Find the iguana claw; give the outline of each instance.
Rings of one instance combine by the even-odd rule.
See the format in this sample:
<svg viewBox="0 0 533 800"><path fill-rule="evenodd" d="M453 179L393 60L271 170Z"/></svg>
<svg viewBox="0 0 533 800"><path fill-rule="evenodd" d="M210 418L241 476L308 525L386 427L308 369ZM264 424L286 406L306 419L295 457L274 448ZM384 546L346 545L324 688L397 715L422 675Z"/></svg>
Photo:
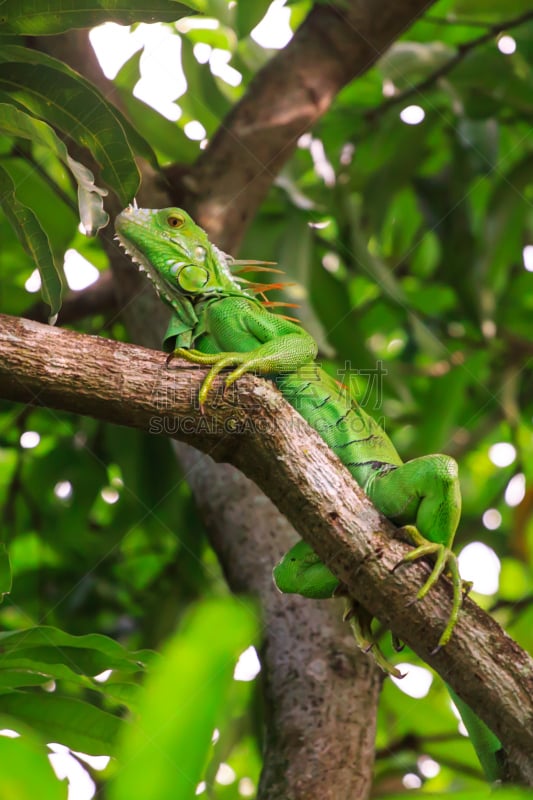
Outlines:
<svg viewBox="0 0 533 800"><path fill-rule="evenodd" d="M227 353L206 354L196 350L191 350L183 348L177 348L168 357L166 362L168 367L171 360L176 357L180 357L192 363L211 367L206 377L203 382L199 392L199 402L202 413L208 396L212 389L215 380L218 374L226 368L237 367L225 380L225 389L230 386L247 371L250 358L248 353L241 353L237 352Z"/></svg>
<svg viewBox="0 0 533 800"><path fill-rule="evenodd" d="M378 644L375 640L371 631L371 627L372 616L356 601L352 598L348 596L345 610L343 616L343 620L348 621L352 630L356 644L364 652L372 652L376 662L383 672L397 678L401 678L405 676L392 664L389 662L381 651Z"/></svg>
<svg viewBox="0 0 533 800"><path fill-rule="evenodd" d="M435 564L430 575L413 600L406 605L412 605L417 601L423 599L437 582L447 568L451 576L453 589L453 596L452 607L447 625L441 635L436 648L439 649L448 643L458 619L463 597L463 586L467 583L462 581L459 571L457 557L453 551L445 544L432 542L424 538L414 526L406 525L402 529L415 544L415 548L405 556L394 566L393 571L404 564L412 562L429 555L436 555Z"/></svg>

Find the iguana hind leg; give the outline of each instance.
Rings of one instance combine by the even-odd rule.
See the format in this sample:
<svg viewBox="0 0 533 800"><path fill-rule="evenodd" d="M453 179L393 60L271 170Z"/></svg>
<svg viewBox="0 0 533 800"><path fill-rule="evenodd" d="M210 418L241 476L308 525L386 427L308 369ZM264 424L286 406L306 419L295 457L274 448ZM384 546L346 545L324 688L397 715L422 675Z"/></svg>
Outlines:
<svg viewBox="0 0 533 800"><path fill-rule="evenodd" d="M438 647L444 646L449 640L457 621L462 601L463 584L459 573L457 558L451 549L461 510L461 503L457 465L452 458L442 455L432 455L416 459L386 471L376 473L365 490L378 509L395 522L407 524L405 530L416 547L402 559L401 564L417 560L428 555L435 556L435 564L429 577L417 594L417 599L423 599L446 569L450 573L453 586L453 600L448 622L438 642Z"/></svg>
<svg viewBox="0 0 533 800"><path fill-rule="evenodd" d="M284 593L298 594L313 599L327 599L335 596L341 583L322 562L309 544L303 540L299 540L283 557L273 570L273 577L277 588Z"/></svg>
<svg viewBox="0 0 533 800"><path fill-rule="evenodd" d="M295 593L313 599L327 599L336 596L346 596L346 607L343 620L349 622L356 644L365 652L372 651L377 663L383 671L396 677L401 677L399 670L387 661L374 638L371 629L372 615L355 600L346 594L341 583L321 561L310 545L302 540L289 550L273 570L274 581L278 589L285 593Z"/></svg>

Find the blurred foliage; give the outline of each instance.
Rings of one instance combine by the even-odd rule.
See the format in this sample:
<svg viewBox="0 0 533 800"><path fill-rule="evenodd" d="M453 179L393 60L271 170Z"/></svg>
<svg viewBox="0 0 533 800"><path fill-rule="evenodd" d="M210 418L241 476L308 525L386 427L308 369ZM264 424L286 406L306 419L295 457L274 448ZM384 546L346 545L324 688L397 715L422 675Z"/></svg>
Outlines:
<svg viewBox="0 0 533 800"><path fill-rule="evenodd" d="M531 374L533 291L533 233L533 14L514 25L513 18L532 10L528 1L440 0L395 43L378 64L343 90L326 116L301 140L246 235L241 255L278 261L296 283L282 299L299 302L302 322L318 339L325 368L341 378L350 377L367 410L380 418L405 459L435 451L451 453L460 462L464 509L456 547L483 540L501 559L499 592L477 598L525 648L533 650L533 379ZM0 406L0 594L10 590L9 555L14 585L0 608L0 715L3 727L21 731L20 741L0 738L3 757L2 787L13 787L12 797L66 797L65 785L53 781L42 743L56 740L89 754L120 753L124 771L113 761L97 782L113 777L113 797L166 796L193 797L197 781L205 780L209 797L229 800L252 795L260 766L259 715L248 684L232 683L229 666L252 639L250 610L228 601L225 585L167 441L60 413L3 402ZM197 119L210 137L271 53L249 35L270 4L201 0L186 4L219 24L167 26L181 41L181 59L189 90L177 100L182 116L173 123L131 95L142 69L138 52L122 67L115 81L124 114L64 64L25 47L24 34L53 32L108 19L126 24L143 19L140 3L87 3L75 19L61 0L50 0L42 16L35 4L8 1L2 5L0 73L0 172L5 215L0 216L0 311L22 316L33 302L24 285L38 262L52 314L59 306L65 250L74 247L103 271L108 262L98 243L79 235L78 203L89 230L101 224L101 199L107 188L129 203L139 182L133 155L143 155L156 169L172 163L192 165L200 146L183 132L187 123ZM460 734L442 684L436 679L425 699L412 699L390 681L385 682L377 738L375 795L413 797L412 789L460 798L486 797L473 749ZM199 43L206 54L223 49L243 80L234 87L200 61ZM126 338L119 320L99 315L77 322L78 330ZM189 12L185 6L161 1L150 5L150 16L168 22ZM101 165L102 188L97 188L71 142L87 148ZM162 751L177 769L157 778L159 795L150 794L146 782L151 765L163 770ZM488 454L492 444L512 444L508 466L497 466ZM403 123L399 112L411 104L422 107L425 118L416 125ZM301 23L312 4L305 0L289 4L292 28ZM184 611L205 596L209 602L187 617L186 626L167 643ZM517 45L514 53L500 53L495 25ZM178 714L175 691L194 704L194 714ZM41 437L35 447L22 447L20 437L33 430ZM231 767L229 781L215 780L221 761ZM176 713L166 717L165 699L172 691ZM160 731L163 750L154 749L152 733ZM148 670L146 690L139 693L139 678ZM94 678L110 668L113 672L105 683ZM210 745L215 721L221 738ZM505 790L502 800L526 795Z"/></svg>

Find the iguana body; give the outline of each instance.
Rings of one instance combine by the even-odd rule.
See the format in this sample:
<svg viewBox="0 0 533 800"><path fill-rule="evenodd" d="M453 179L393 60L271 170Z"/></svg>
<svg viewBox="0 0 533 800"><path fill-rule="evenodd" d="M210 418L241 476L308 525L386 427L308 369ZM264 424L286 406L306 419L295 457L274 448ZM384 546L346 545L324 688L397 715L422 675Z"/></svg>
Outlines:
<svg viewBox="0 0 533 800"><path fill-rule="evenodd" d="M398 524L406 525L416 546L403 561L411 561L427 555L435 556L434 570L416 597L423 598L446 568L452 574L454 598L448 622L440 638L439 647L448 643L461 606L462 588L456 558L451 549L460 514L461 503L456 461L444 455L431 455L403 463L388 436L348 393L314 363L318 348L312 337L295 323L267 310L255 296L255 284L248 288L231 271L232 260L211 244L203 231L180 209L149 210L129 207L116 219L116 230L120 243L154 283L161 297L174 311L165 342L166 349L193 363L212 366L200 390L200 402L203 408L217 374L228 367L232 370L225 382L227 387L247 371L273 378L283 395L300 414L322 436L380 511ZM340 584L307 544L301 542L289 551L273 572L278 589L314 598L331 597ZM360 641L371 634L368 620L356 629Z"/></svg>

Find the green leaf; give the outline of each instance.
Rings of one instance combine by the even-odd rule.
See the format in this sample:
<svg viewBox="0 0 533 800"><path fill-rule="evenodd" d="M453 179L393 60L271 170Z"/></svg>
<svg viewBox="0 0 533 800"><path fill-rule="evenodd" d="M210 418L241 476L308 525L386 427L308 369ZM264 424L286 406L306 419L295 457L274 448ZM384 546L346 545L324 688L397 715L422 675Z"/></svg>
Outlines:
<svg viewBox="0 0 533 800"><path fill-rule="evenodd" d="M24 669L13 669L7 670L2 669L0 672L0 691L4 692L6 690L27 686L37 686L47 683L51 680L52 676Z"/></svg>
<svg viewBox="0 0 533 800"><path fill-rule="evenodd" d="M29 660L19 659L20 667L0 671L0 693L7 694L10 690L32 686L40 686L55 681L63 681L65 686L68 681L71 689L75 686L91 690L98 693L105 699L106 705L112 704L125 707L130 710L135 710L137 706L137 699L140 689L140 684L131 682L116 681L112 678L104 682L92 680L88 677L77 674L63 665L49 665ZM9 659L6 664L11 665ZM15 659L13 663L18 663Z"/></svg>
<svg viewBox="0 0 533 800"><path fill-rule="evenodd" d="M2 165L9 174L16 188L16 195L19 202L31 208L48 237L55 264L57 265L63 281L62 266L66 249L71 245L73 233L79 223L79 215L75 201L72 195L72 184L70 174L56 157L38 145L33 156L40 163L47 166L46 173L41 174L32 161L23 157L6 158L2 160ZM22 140L20 141L21 151L27 152L32 149ZM55 189L58 185L64 190L64 196L60 197ZM28 276L27 266L21 264L20 269ZM54 183L48 182L47 177L51 177ZM86 238L80 234L80 238L85 242Z"/></svg>
<svg viewBox="0 0 533 800"><path fill-rule="evenodd" d="M523 195L533 180L533 154L526 152L524 156L506 172L502 172L494 183L486 214L486 225L485 234L482 240L482 251L478 268L485 281L485 288L493 290L496 296L500 296L507 287L509 281L516 280L507 267L515 260L523 244L523 227L528 211Z"/></svg>
<svg viewBox="0 0 533 800"><path fill-rule="evenodd" d="M433 274L439 263L441 255L441 248L439 240L436 234L431 230L426 230L422 238L418 240L410 254L410 263L412 273L420 277L427 279Z"/></svg>
<svg viewBox="0 0 533 800"><path fill-rule="evenodd" d="M407 276L401 283L406 298L410 307L427 317L436 316L443 314L451 309L456 305L457 301L454 291L451 287L435 282L429 284L424 284L416 278L412 276Z"/></svg>
<svg viewBox="0 0 533 800"><path fill-rule="evenodd" d="M19 654L4 655L1 662L2 669L6 668L10 671L19 670L41 674L47 676L47 679L61 679L87 686L89 678L106 670L102 657L92 651L78 650L73 651L66 648L57 649L49 648L30 648ZM113 667L113 662L107 662Z"/></svg>
<svg viewBox="0 0 533 800"><path fill-rule="evenodd" d="M463 15L466 17L480 17L484 19L491 17L509 19L514 16L531 10L531 0L508 0L504 3L500 0L456 0L453 6L453 10L454 16Z"/></svg>
<svg viewBox="0 0 533 800"><path fill-rule="evenodd" d="M8 551L4 543L0 543L0 593L2 601L4 596L10 593L12 586L12 574L10 560Z"/></svg>
<svg viewBox="0 0 533 800"><path fill-rule="evenodd" d="M383 223L381 247L383 254L397 262L410 254L414 238L422 223L422 216L418 206L418 199L414 191L409 187L405 187L390 199L386 216Z"/></svg>
<svg viewBox="0 0 533 800"><path fill-rule="evenodd" d="M45 3L37 3L33 0L5 0L1 7L0 26L0 33L6 34L35 35L58 33L74 28L87 28L96 26L109 21L124 25L128 25L140 22L173 22L194 12L199 7L193 0L188 0L187 5L169 0L151 0L150 4L143 0L128 0L128 3L120 3L115 0L87 0L81 4L76 0L49 0Z"/></svg>
<svg viewBox="0 0 533 800"><path fill-rule="evenodd" d="M50 306L51 312L50 321L53 321L61 306L61 291L62 287L59 272L54 263L49 241L32 209L19 202L16 196L14 183L8 173L0 166L0 203L18 238L27 253L34 261L40 273L42 286L41 291L44 301Z"/></svg>
<svg viewBox="0 0 533 800"><path fill-rule="evenodd" d="M18 46L10 45L3 47L0 53L0 87L11 92L16 102L61 130L82 146L88 148L102 168L102 177L116 193L124 206L134 197L139 185L139 174L123 127L114 108L90 84L60 62L37 51L30 51Z"/></svg>
<svg viewBox="0 0 533 800"><path fill-rule="evenodd" d="M123 723L121 719L84 702L74 699L51 694L18 691L8 694L0 695L0 723L3 715L7 715L36 731L50 741L55 741L63 744L74 750L93 755L114 755L116 738Z"/></svg>
<svg viewBox="0 0 533 800"><path fill-rule="evenodd" d="M365 145L357 149L350 169L358 180L358 175L369 175L364 188L363 203L365 214L370 214L372 226L379 232L386 216L390 198L412 180L419 169L425 157L426 144L431 128L435 123L435 116L428 113L423 123L415 126L405 125L398 120L398 109L392 109L383 121L378 132L366 140Z"/></svg>
<svg viewBox="0 0 533 800"><path fill-rule="evenodd" d="M0 796L6 800L13 798L17 800L65 800L67 796L67 784L58 780L48 758L46 748L25 733L20 737L15 739L0 735L0 761L2 765L0 780Z"/></svg>
<svg viewBox="0 0 533 800"><path fill-rule="evenodd" d="M130 708L135 708L136 700L139 690L139 684L122 680L122 673L115 671L109 680L103 682L93 680L84 674L80 674L78 664L71 664L78 668L77 672L62 663L57 663L59 657L50 658L50 662L35 660L44 654L37 651L23 651L26 657L4 656L1 661L0 678L0 693L6 693L11 689L42 685L54 680L65 681L71 684L98 692L108 700ZM62 654L65 662L68 658L68 654ZM119 679L115 679L115 675L119 675Z"/></svg>
<svg viewBox="0 0 533 800"><path fill-rule="evenodd" d="M461 367L450 370L447 374L432 379L421 403L422 407L431 409L433 413L421 415L417 425L414 447L415 451L434 452L446 451L454 431L454 427L464 405L468 385L469 375L468 368Z"/></svg>
<svg viewBox="0 0 533 800"><path fill-rule="evenodd" d="M219 89L217 83L210 70L209 65L200 65L193 54L193 45L186 37L182 37L182 47L181 54L183 70L187 80L187 92L178 100L185 115L190 119L200 121L205 128L208 137L214 133L230 109L230 104Z"/></svg>
<svg viewBox="0 0 533 800"><path fill-rule="evenodd" d="M279 267L300 284L294 288L289 286L280 298L284 301L298 302L299 307L297 315L303 326L314 338L322 355L331 357L334 353L333 348L328 344L324 329L309 300L306 293L302 293L302 286L306 290L310 283L313 260L313 237L306 218L301 215L293 213L287 220L287 225L279 245Z"/></svg>
<svg viewBox="0 0 533 800"><path fill-rule="evenodd" d="M238 2L236 8L236 29L239 39L247 37L265 15L271 3L271 0L254 0L254 2Z"/></svg>
<svg viewBox="0 0 533 800"><path fill-rule="evenodd" d="M228 599L205 602L197 607L165 649L161 663L149 678L139 704L140 712L138 721L125 729L119 756L121 768L111 787L110 797L114 800L129 800L133 797L155 798L162 800L193 797L211 744L212 733L232 683L232 677L237 657L251 642L255 626L255 617L251 609L240 600Z"/></svg>
<svg viewBox="0 0 533 800"><path fill-rule="evenodd" d="M9 668L20 668L33 669L44 672L52 677L63 678L69 680L75 680L77 675L90 676L98 675L108 669L115 669L130 673L141 671L142 665L137 662L116 658L88 648L50 647L23 648L20 653L16 652L4 655L2 659L2 665Z"/></svg>
<svg viewBox="0 0 533 800"><path fill-rule="evenodd" d="M78 196L80 215L80 219L84 226L87 235L93 235L101 228L108 224L109 218L103 207L102 197L107 194L107 190L102 189L95 185L93 173L83 165L69 156L67 148L48 124L29 115L12 105L0 103L0 131L12 136L24 138L41 144L49 148L70 170L78 185Z"/></svg>
<svg viewBox="0 0 533 800"><path fill-rule="evenodd" d="M126 110L132 121L143 137L150 142L154 149L163 156L163 162L173 162L191 163L198 156L198 144L187 137L180 126L175 122L169 120L139 99L133 96L133 89L140 78L139 63L142 52L137 52L124 64L115 78L114 83L119 89L122 106Z"/></svg>
<svg viewBox="0 0 533 800"><path fill-rule="evenodd" d="M114 668L129 672L137 671L144 668L147 661L153 658L154 654L149 651L130 652L113 639L99 634L88 634L80 636L72 635L53 627L38 626L24 630L0 633L0 653L4 659L9 656L17 655L30 658L28 652L38 648L40 656L46 655L46 650L56 653L55 663L66 663L74 669L79 665L81 671L87 669L81 664L92 659L95 665L96 672L85 671L85 674L97 674L105 669Z"/></svg>
<svg viewBox="0 0 533 800"><path fill-rule="evenodd" d="M231 16L231 12L228 6L228 0L196 0L197 7L200 12L206 16L215 18L224 24L229 24Z"/></svg>

